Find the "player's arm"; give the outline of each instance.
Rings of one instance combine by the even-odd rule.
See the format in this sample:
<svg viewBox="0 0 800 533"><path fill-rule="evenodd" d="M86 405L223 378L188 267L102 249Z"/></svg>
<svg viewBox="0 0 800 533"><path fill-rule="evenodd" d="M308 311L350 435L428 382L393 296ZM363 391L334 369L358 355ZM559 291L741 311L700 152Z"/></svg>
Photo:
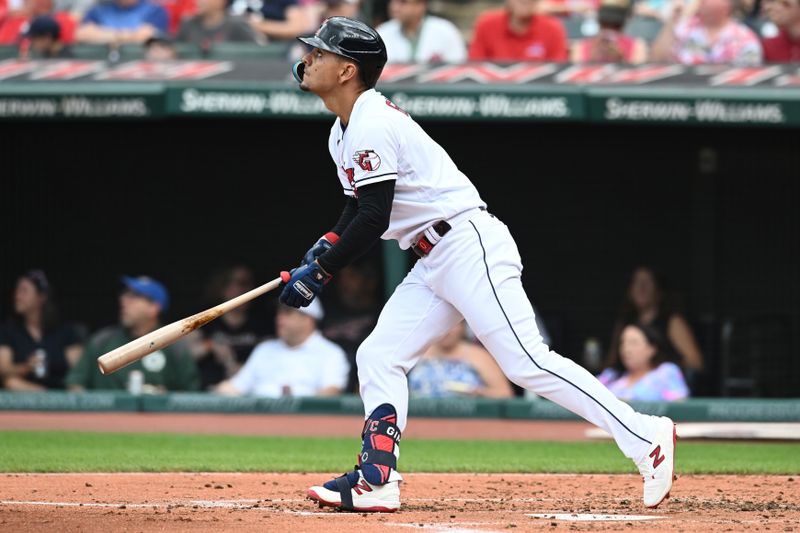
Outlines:
<svg viewBox="0 0 800 533"><path fill-rule="evenodd" d="M341 236L334 246L318 257L318 262L326 272L333 275L368 251L371 247L383 234L389 226L392 204L394 197L395 179L389 179L361 187L354 216L341 232Z"/></svg>

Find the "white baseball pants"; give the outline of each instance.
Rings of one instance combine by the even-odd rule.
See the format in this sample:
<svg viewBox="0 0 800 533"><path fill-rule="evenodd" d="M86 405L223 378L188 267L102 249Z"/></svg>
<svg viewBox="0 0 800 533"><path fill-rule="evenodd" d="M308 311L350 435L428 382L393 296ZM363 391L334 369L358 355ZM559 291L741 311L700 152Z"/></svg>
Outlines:
<svg viewBox="0 0 800 533"><path fill-rule="evenodd" d="M389 403L397 408L399 426L402 431L407 423L408 400L407 375L427 348L463 318L480 341L490 352L511 381L568 409L611 434L624 454L638 462L647 452L653 430L652 417L638 413L616 397L589 372L571 360L551 351L543 342L535 321L534 312L521 283L521 260L514 240L505 224L485 211L475 210L450 220L452 228L426 257L418 261L387 302L373 331L358 349L357 360L360 391L367 416L380 404Z"/></svg>

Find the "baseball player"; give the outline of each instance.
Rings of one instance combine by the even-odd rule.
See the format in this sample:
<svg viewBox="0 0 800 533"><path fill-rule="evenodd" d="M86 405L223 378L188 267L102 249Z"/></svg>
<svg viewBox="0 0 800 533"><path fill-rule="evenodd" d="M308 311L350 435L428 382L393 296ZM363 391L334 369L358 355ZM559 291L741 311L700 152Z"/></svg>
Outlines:
<svg viewBox="0 0 800 533"><path fill-rule="evenodd" d="M388 300L373 331L358 349L356 360L365 415L359 464L349 473L308 490L308 496L320 504L352 511L393 512L400 508L399 442L407 421L408 397L407 375L428 347L463 319L513 382L574 412L611 434L624 454L635 462L644 479L644 505L656 508L667 496L672 486L676 435L672 419L641 414L620 400L583 368L547 348L537 328L534 312L521 283L521 258L507 226L490 213L475 187L445 152L410 116L374 89L388 55L378 32L362 22L337 16L325 20L314 36L299 39L312 48L292 69L301 89L316 94L336 116L327 144L346 198L340 220L308 250L298 268L281 274L285 283L279 301L295 307L307 306L339 270L369 249L378 238L397 240L402 249L412 248L420 258Z"/></svg>

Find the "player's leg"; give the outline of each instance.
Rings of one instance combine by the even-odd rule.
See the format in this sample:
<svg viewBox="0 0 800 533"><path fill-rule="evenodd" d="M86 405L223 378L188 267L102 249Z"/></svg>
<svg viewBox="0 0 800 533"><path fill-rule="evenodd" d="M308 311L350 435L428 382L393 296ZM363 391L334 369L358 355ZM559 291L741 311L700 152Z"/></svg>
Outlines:
<svg viewBox="0 0 800 533"><path fill-rule="evenodd" d="M438 267L433 284L433 289L450 300L465 318L475 334L492 354L508 377L517 384L559 404L605 430L612 435L623 453L637 464L644 475L652 478L645 484L645 503L651 506L660 502L671 487L674 443L673 423L668 419L641 414L617 398L590 373L576 363L552 351L543 343L534 319L534 312L521 283L521 265L515 244L504 224L488 216L482 216L453 232L436 247L446 244L449 251L456 247L460 253L446 253L447 263ZM665 467L656 470L663 462ZM470 287L466 293L462 287Z"/></svg>
<svg viewBox="0 0 800 533"><path fill-rule="evenodd" d="M321 486L310 487L308 494L310 498L324 505L359 511L395 512L400 506L398 482L402 480L396 465L399 454L400 432L406 427L408 406L408 385L406 376L424 351L462 318L452 305L435 295L426 284L427 268L419 261L403 282L398 287L383 309L374 330L358 349L357 358L361 397L364 403L366 419L362 434L362 445L358 468Z"/></svg>

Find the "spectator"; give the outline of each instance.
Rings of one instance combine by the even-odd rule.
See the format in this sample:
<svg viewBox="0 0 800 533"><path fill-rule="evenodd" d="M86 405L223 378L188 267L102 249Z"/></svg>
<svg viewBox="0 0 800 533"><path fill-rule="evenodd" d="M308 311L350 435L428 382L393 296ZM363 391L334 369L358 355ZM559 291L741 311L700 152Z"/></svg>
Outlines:
<svg viewBox="0 0 800 533"><path fill-rule="evenodd" d="M76 23L69 13L65 11L54 11L53 0L25 0L20 10L7 13L6 17L0 17L0 44L16 44L24 37L31 21L36 17L48 15L57 21L60 27L60 39L66 44L71 44L75 39L75 31Z"/></svg>
<svg viewBox="0 0 800 533"><path fill-rule="evenodd" d="M316 25L315 9L311 3L301 3L297 0L263 0L260 12L251 14L250 23L257 34L265 36L268 41L289 41L300 35L312 32Z"/></svg>
<svg viewBox="0 0 800 533"><path fill-rule="evenodd" d="M481 346L467 339L467 326L463 320L451 328L441 340L430 347L410 372L408 378L410 395L420 397L440 397L476 396L491 398L509 398L513 396L512 386L490 353Z"/></svg>
<svg viewBox="0 0 800 533"><path fill-rule="evenodd" d="M109 375L101 375L96 362L98 357L160 327L160 315L168 308L169 298L167 290L159 281L143 276L134 278L125 276L121 279L125 287L120 296L120 325L105 328L94 334L89 340L84 354L66 378L69 389L75 391L102 389L127 389L129 376L133 370L142 371L144 378L143 391L148 392L157 392L194 390L198 388L197 370L187 344L182 340L146 356L142 359Z"/></svg>
<svg viewBox="0 0 800 533"><path fill-rule="evenodd" d="M170 61L178 59L178 55L173 38L167 34L158 32L151 36L143 43L144 51L144 59L147 61Z"/></svg>
<svg viewBox="0 0 800 533"><path fill-rule="evenodd" d="M176 35L182 22L196 14L198 9L198 0L153 0L166 10L168 21L168 29L167 33L170 35Z"/></svg>
<svg viewBox="0 0 800 533"><path fill-rule="evenodd" d="M150 0L110 0L112 1L97 4L88 11L77 31L76 37L79 42L116 45L128 43L143 43L158 32L168 33L168 15L164 8Z"/></svg>
<svg viewBox="0 0 800 533"><path fill-rule="evenodd" d="M222 382L214 389L217 393L225 395L251 395L263 397L302 396L332 396L342 393L346 384L349 368L344 351L332 341L325 339L317 329L317 322L323 318L323 310L318 298L308 306L297 309L280 305L276 315L276 329L278 338L259 343L239 372L230 379Z"/></svg>
<svg viewBox="0 0 800 533"><path fill-rule="evenodd" d="M65 45L61 39L61 26L53 17L46 15L36 17L32 20L25 35L29 41L27 49L27 57L32 58L52 59L55 58L71 58L73 55L69 46Z"/></svg>
<svg viewBox="0 0 800 533"><path fill-rule="evenodd" d="M195 332L191 338L191 342L198 367L202 389L207 390L237 373L258 343L262 342L271 333L265 325L265 318L254 316L250 301L233 309ZM207 308L236 297L255 288L252 270L246 265L233 265L214 274L209 282L207 292Z"/></svg>
<svg viewBox="0 0 800 533"><path fill-rule="evenodd" d="M324 0L316 4L322 10L319 19L320 24L327 18L335 16L341 16L355 19L359 19L361 14L361 0Z"/></svg>
<svg viewBox="0 0 800 533"><path fill-rule="evenodd" d="M350 366L350 371L346 392L356 393L358 389L356 354L359 346L372 330L376 324L380 309L379 276L372 264L363 260L344 267L332 283L336 297L329 301L325 320L322 325L322 332L324 336L344 349Z"/></svg>
<svg viewBox="0 0 800 533"><path fill-rule="evenodd" d="M389 4L390 19L376 28L387 47L388 63L428 63L435 62L458 63L466 61L467 53L463 37L457 27L451 22L443 18L428 14L428 0L391 0Z"/></svg>
<svg viewBox="0 0 800 533"><path fill-rule="evenodd" d="M597 13L597 19L600 29L598 35L578 40L572 49L572 62L577 63L597 62L606 63L619 63L640 64L645 62L648 56L647 43L641 38L636 38L622 33L625 25L632 13L630 0L602 0Z"/></svg>
<svg viewBox="0 0 800 533"><path fill-rule="evenodd" d="M763 40L764 60L769 63L800 62L800 0L764 0L764 10L768 19L778 28L778 35Z"/></svg>
<svg viewBox="0 0 800 533"><path fill-rule="evenodd" d="M183 21L177 34L177 40L184 42L193 43L205 51L209 50L214 43L225 42L249 42L254 43L258 42L257 35L244 17L230 15L227 9L230 4L230 0L197 0L197 14L193 17Z"/></svg>
<svg viewBox="0 0 800 533"><path fill-rule="evenodd" d="M685 64L728 64L740 66L752 66L760 64L762 60L762 50L760 42L755 33L745 25L732 17L732 0L699 0L685 8L681 0L675 0L672 13L662 28L652 45L651 60L658 62L679 62Z"/></svg>
<svg viewBox="0 0 800 533"><path fill-rule="evenodd" d="M632 323L640 323L656 329L665 340L663 349L667 356L673 357L680 362L681 367L692 373L702 371L704 364L703 357L690 327L683 315L676 309L670 294L666 294L665 284L662 276L651 267L641 266L634 269L630 279L623 303L612 334L607 362L607 366L611 366L618 356L618 341L625 324Z"/></svg>
<svg viewBox="0 0 800 533"><path fill-rule="evenodd" d="M467 324L462 320L450 329L442 339L428 349L408 375L409 394L416 397L443 398L457 396L480 396L486 398L511 398L514 394L511 384L490 353L480 345L467 338Z"/></svg>
<svg viewBox="0 0 800 533"><path fill-rule="evenodd" d="M14 294L14 307L15 315L0 331L0 381L6 389L22 391L33 391L64 388L64 379L70 367L74 366L81 355L82 343L75 327L59 320L50 285L46 276L41 270L31 270L19 277Z"/></svg>
<svg viewBox="0 0 800 533"><path fill-rule="evenodd" d="M469 59L474 60L507 61L566 61L568 57L566 31L561 21L554 17L537 13L538 0L506 0L504 8L488 11L479 15L475 24L472 41L469 48Z"/></svg>
<svg viewBox="0 0 800 533"><path fill-rule="evenodd" d="M672 401L684 399L689 396L689 390L679 367L674 362L670 362L664 351L663 337L656 328L640 324L628 324L623 329L618 343L619 352L612 364L598 376L598 380L620 399L627 401Z"/></svg>

